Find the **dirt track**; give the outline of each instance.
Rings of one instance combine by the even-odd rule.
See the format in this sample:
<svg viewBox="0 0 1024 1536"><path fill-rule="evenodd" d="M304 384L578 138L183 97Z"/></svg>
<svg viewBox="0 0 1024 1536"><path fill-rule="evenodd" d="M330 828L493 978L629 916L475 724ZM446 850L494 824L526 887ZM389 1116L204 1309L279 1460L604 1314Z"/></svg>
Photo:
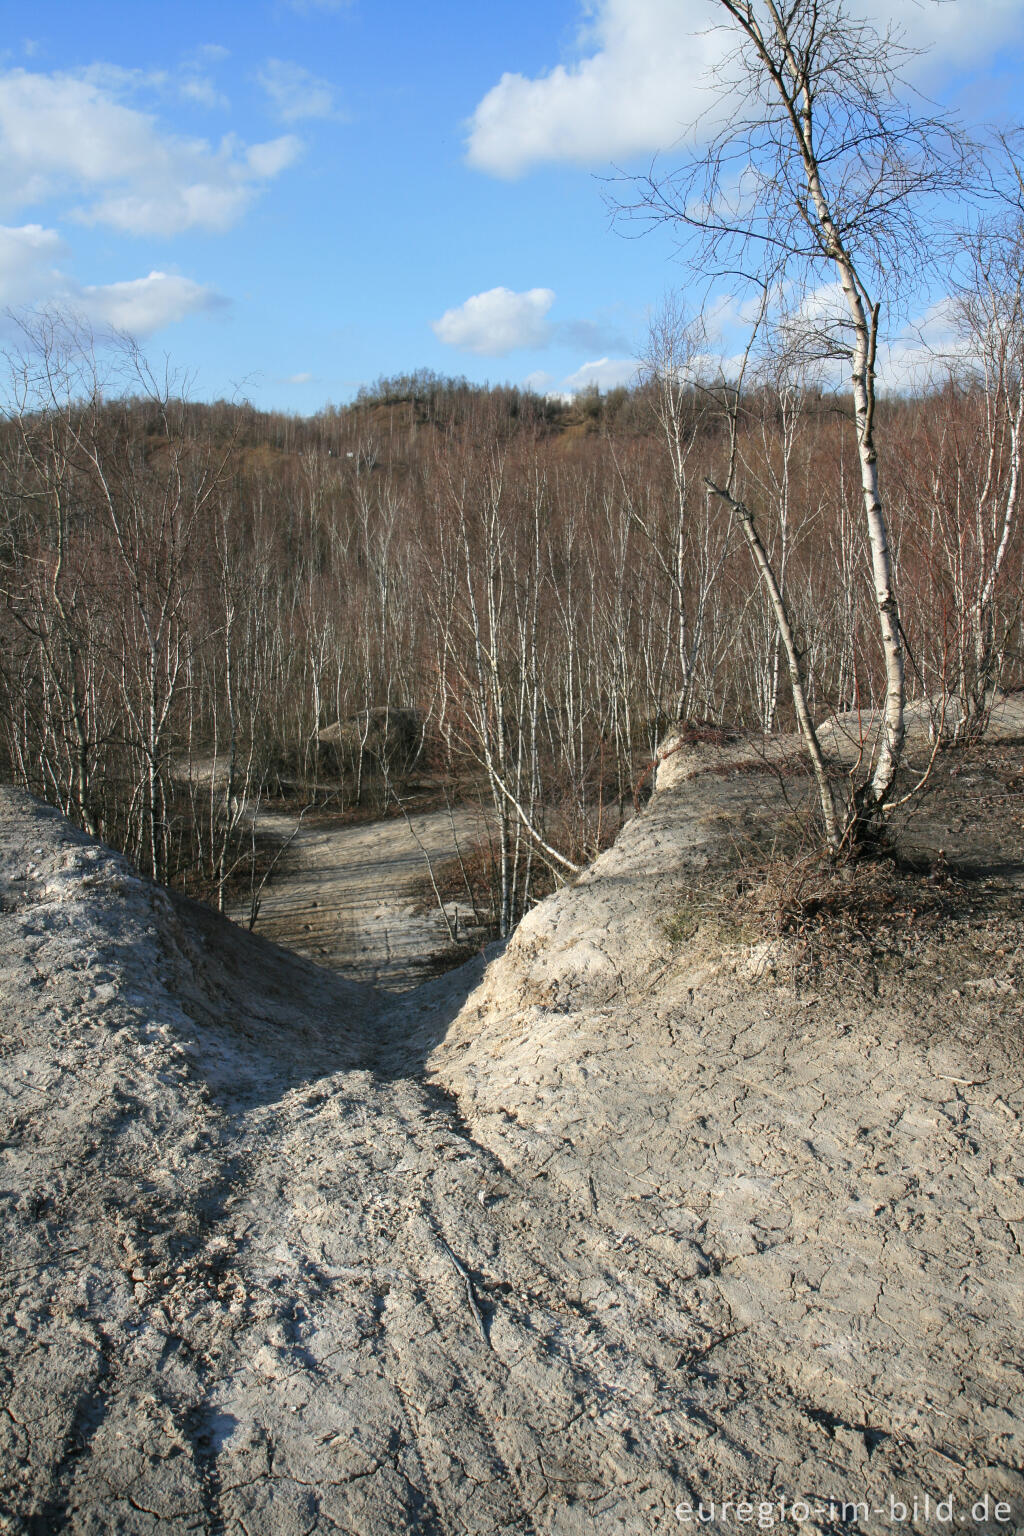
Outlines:
<svg viewBox="0 0 1024 1536"><path fill-rule="evenodd" d="M462 807L450 815L448 810L351 825L315 824L279 813L261 813L259 828L289 845L279 866L262 892L256 932L356 981L387 991L406 991L434 975L447 954L473 940L472 915L467 898L447 904L449 919L457 928L455 944L436 904L423 910L428 857L435 865L487 836L480 814ZM248 920L248 905L237 904L227 914L244 925Z"/></svg>

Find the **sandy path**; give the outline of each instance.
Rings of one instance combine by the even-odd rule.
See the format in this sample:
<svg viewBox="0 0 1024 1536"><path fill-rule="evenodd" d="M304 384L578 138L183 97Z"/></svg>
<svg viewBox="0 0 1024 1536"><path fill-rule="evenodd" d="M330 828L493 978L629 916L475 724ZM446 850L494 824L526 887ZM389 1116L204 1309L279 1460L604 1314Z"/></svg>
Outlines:
<svg viewBox="0 0 1024 1536"><path fill-rule="evenodd" d="M662 1339L664 1298L646 1273L627 1288L620 1307L607 1304L609 1277L622 1262L615 1232L572 1219L532 1173L526 1183L468 1135L448 1097L417 1079L420 1064L407 1047L381 1072L381 1001L373 993L233 929L209 910L169 896L24 795L0 793L0 1203L5 1249L0 1288L0 1529L12 1536L333 1536L635 1536L666 1527L667 1513L688 1490L656 1383L681 1346ZM657 1506L658 1524L640 1523L641 1500ZM694 1349L707 1348L705 1320L693 1329ZM725 1394L701 1390L713 1407Z"/></svg>
<svg viewBox="0 0 1024 1536"><path fill-rule="evenodd" d="M481 815L475 809L459 808L451 816L447 810L343 827L298 823L294 816L274 812L260 816L260 828L283 840L294 835L282 862L263 890L256 932L352 979L393 993L409 990L435 974L440 960L454 948L439 910L420 911L428 855L434 864L452 857L486 835ZM476 937L467 899L448 904L451 918L458 912L458 943L464 945ZM227 912L237 922L248 923L248 903L239 903Z"/></svg>

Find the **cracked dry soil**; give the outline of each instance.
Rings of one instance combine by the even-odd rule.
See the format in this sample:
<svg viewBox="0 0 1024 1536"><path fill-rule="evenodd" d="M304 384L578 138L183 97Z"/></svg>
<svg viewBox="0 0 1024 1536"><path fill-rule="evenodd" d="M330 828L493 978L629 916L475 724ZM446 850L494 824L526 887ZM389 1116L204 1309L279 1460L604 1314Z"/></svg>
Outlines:
<svg viewBox="0 0 1024 1536"><path fill-rule="evenodd" d="M802 1531L893 1531L887 1501L954 1497L958 1525L976 1532L1023 1528L1021 1346L1023 1201L1020 896L986 919L916 936L819 977L798 971L785 944L669 943L662 919L745 820L781 815L778 781L697 748L667 762L651 805L579 882L536 908L503 954L394 998L360 988L155 887L26 794L0 790L0 886L4 1251L0 1298L0 1529L21 1533L229 1533L233 1536L534 1533L633 1536L680 1531L679 1504L743 1499L786 1502L808 1500ZM973 1499L1010 1503L1015 1523L968 1519ZM867 1501L849 1517L829 1501Z"/></svg>

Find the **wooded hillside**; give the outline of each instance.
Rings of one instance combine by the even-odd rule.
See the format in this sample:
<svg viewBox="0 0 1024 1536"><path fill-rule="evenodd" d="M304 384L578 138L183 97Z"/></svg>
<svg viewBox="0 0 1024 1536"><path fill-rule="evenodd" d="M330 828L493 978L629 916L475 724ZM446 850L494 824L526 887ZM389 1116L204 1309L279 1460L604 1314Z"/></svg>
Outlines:
<svg viewBox="0 0 1024 1536"><path fill-rule="evenodd" d="M3 769L164 880L215 898L250 845L241 808L280 795L385 808L391 789L425 770L486 787L498 818L504 931L527 905L538 859L561 875L586 862L619 825L671 720L743 724L769 732L793 726L784 655L733 510L706 490L736 423L740 492L755 514L792 614L814 714L877 707L883 686L849 401L786 376L744 390L690 386L653 371L638 388L560 401L423 374L381 382L348 405L302 420L231 404L193 405L154 385L129 347L101 378L93 356L55 330L43 349L13 366L11 400L0 433L0 684ZM882 461L912 696L935 700L937 730L966 729L993 686L1021 683L1020 371L1012 357L994 371L981 357L928 393L880 400ZM421 740L396 748L379 712L410 710Z"/></svg>

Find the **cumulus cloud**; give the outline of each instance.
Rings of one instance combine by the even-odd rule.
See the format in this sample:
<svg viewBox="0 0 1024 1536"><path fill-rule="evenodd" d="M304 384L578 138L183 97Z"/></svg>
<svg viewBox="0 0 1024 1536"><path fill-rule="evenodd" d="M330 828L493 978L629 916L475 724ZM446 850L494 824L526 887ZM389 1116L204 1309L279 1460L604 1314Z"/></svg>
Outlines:
<svg viewBox="0 0 1024 1536"><path fill-rule="evenodd" d="M775 308L765 340L766 346L745 361L756 371L775 372L780 365L794 370L824 388L849 388L852 327L840 284L824 284ZM895 333L879 338L876 372L878 389L889 391L919 390L971 363L971 344L963 334L958 307L952 296L944 295L934 300ZM690 372L705 379L737 377L745 360L742 343L749 333L749 318L743 306L725 298L715 303L721 323L706 333L709 350L697 353L690 361Z"/></svg>
<svg viewBox="0 0 1024 1536"><path fill-rule="evenodd" d="M269 60L258 76L259 82L267 94L274 112L281 121L289 123L304 119L329 118L335 115L334 89L330 84L297 63L274 58Z"/></svg>
<svg viewBox="0 0 1024 1536"><path fill-rule="evenodd" d="M218 88L207 66L208 62L218 62L218 51L208 47L186 56L176 70L128 68L108 63L95 63L75 71L74 79L94 86L104 95L124 104L133 98L143 97L182 101L209 108L226 108L229 104L227 98Z"/></svg>
<svg viewBox="0 0 1024 1536"><path fill-rule="evenodd" d="M518 293L503 286L467 298L462 305L448 310L431 325L441 342L484 356L502 356L516 349L543 346L551 339L551 328L546 317L555 299L555 292L544 287Z"/></svg>
<svg viewBox="0 0 1024 1536"><path fill-rule="evenodd" d="M972 349L959 324L954 300L944 295L907 325L898 336L880 344L877 370L879 387L890 390L921 389L948 373L972 361Z"/></svg>
<svg viewBox="0 0 1024 1536"><path fill-rule="evenodd" d="M972 0L971 5L942 3L920 4L918 0L857 0L854 9L882 29L892 26L911 47L924 51L909 67L914 74L929 73L934 66L962 65L983 60L1008 41L1019 37L1024 8L1020 0Z"/></svg>
<svg viewBox="0 0 1024 1536"><path fill-rule="evenodd" d="M67 247L57 232L34 223L20 227L0 227L0 306L15 306L32 303L59 288L64 282L56 263L67 255Z"/></svg>
<svg viewBox="0 0 1024 1536"><path fill-rule="evenodd" d="M128 234L171 235L190 228L224 231L239 219L262 184L282 172L300 153L301 143L291 135L248 147L230 134L217 144L162 133L154 116L120 101L113 78L93 72L42 74L16 69L0 75L0 207L15 208L42 203L59 195L85 198L75 215L87 223L103 223Z"/></svg>
<svg viewBox="0 0 1024 1536"><path fill-rule="evenodd" d="M703 131L712 131L724 120L730 105L720 87L714 90L708 73L725 58L736 37L718 23L722 12L708 0L594 0L583 8L591 21L580 34L578 57L534 78L509 72L483 97L470 120L467 153L470 164L497 176L513 177L542 162L564 162L592 165L669 147L700 117ZM893 22L913 47L932 51L910 66L922 78L950 62L979 61L1020 31L1024 0L972 0L971 4L919 4L917 0L854 0L854 8L883 28Z"/></svg>
<svg viewBox="0 0 1024 1536"><path fill-rule="evenodd" d="M562 382L561 389L567 393L575 393L596 387L602 391L637 382L638 364L635 359L626 358L616 359L605 357L584 364Z"/></svg>
<svg viewBox="0 0 1024 1536"><path fill-rule="evenodd" d="M142 337L195 314L223 307L226 301L212 290L184 277L153 271L146 277L97 286L76 287L68 296L72 305L94 322Z"/></svg>
<svg viewBox="0 0 1024 1536"><path fill-rule="evenodd" d="M537 79L506 72L478 105L469 125L468 158L473 166L500 176L511 177L544 160L591 164L671 144L708 101L701 82L708 67L722 55L718 35L701 34L713 14L702 0L602 0L587 36L592 52L571 64L559 64Z"/></svg>
<svg viewBox="0 0 1024 1536"><path fill-rule="evenodd" d="M180 77L177 84L178 93L183 100L208 108L226 108L228 104L227 99L217 87L210 76L197 73L189 73Z"/></svg>
<svg viewBox="0 0 1024 1536"><path fill-rule="evenodd" d="M229 105L228 100L215 84L211 71L229 56L229 49L217 44L204 44L196 48L184 57L178 72L174 79L177 92L182 99L203 107L224 109Z"/></svg>
<svg viewBox="0 0 1024 1536"><path fill-rule="evenodd" d="M70 254L58 232L32 224L19 227L0 226L0 308L50 304L82 316L97 325L112 327L142 337L193 314L205 312L224 306L227 301L213 290L181 276L154 271L147 276L103 285L81 285L58 265Z"/></svg>

